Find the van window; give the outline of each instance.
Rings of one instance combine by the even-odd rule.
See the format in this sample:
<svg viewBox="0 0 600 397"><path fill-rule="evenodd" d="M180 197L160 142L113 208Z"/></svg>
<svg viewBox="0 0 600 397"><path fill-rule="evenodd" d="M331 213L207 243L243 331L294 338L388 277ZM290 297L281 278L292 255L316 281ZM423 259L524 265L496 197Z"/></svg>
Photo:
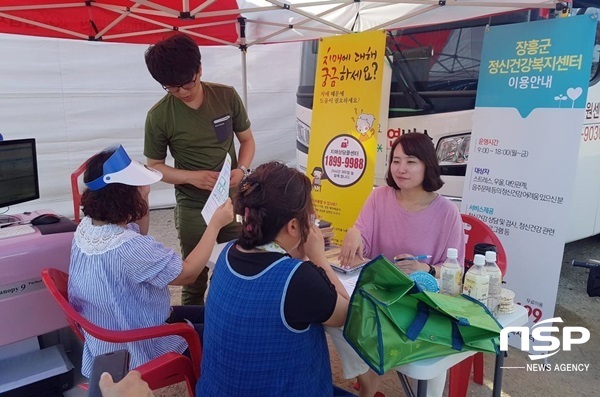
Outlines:
<svg viewBox="0 0 600 397"><path fill-rule="evenodd" d="M527 10L490 17L424 27L389 31L386 46L388 58L393 61L392 85L389 106L389 117L405 117L420 114L443 113L470 109L474 109L485 27L523 22L540 19L539 10ZM318 46L318 40L303 43L300 81L297 93L297 103L304 108L312 109L312 105ZM596 61L592 77L599 73ZM597 53L600 59L600 42Z"/></svg>

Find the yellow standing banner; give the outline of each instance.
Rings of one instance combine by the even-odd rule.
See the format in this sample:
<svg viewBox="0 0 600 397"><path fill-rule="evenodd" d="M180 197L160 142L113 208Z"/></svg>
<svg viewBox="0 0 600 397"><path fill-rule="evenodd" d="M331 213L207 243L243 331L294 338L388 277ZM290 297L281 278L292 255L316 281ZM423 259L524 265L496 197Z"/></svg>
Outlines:
<svg viewBox="0 0 600 397"><path fill-rule="evenodd" d="M363 204L373 187L381 101L385 55L385 31L373 31L320 39L318 51L313 108L306 175L312 180L314 205L319 218L331 222L335 233L333 242L340 245L348 228L353 226Z"/></svg>

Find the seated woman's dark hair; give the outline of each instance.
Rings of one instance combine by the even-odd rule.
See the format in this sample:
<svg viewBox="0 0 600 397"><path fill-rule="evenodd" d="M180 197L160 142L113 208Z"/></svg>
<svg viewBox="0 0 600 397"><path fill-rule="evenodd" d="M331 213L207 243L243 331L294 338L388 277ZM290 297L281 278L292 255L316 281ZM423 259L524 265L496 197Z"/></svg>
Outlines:
<svg viewBox="0 0 600 397"><path fill-rule="evenodd" d="M83 213L93 219L99 221L115 224L135 222L147 214L148 210L148 205L141 195L139 191L138 187L117 183L111 183L98 190L94 191L86 188L81 198L81 204ZM86 163L86 169L84 173L84 182L89 182L94 180L103 175L103 166L106 160L114 153L116 149L110 149L101 152L91 157Z"/></svg>
<svg viewBox="0 0 600 397"><path fill-rule="evenodd" d="M425 165L425 173L422 185L424 190L428 192L432 192L440 189L445 184L441 178L441 173L434 146L430 137L422 133L414 133L406 133L397 138L394 142L391 148L386 177L386 181L387 185L395 189L399 189L391 174L391 167L395 149L400 144L406 156L413 156L422 161Z"/></svg>
<svg viewBox="0 0 600 397"><path fill-rule="evenodd" d="M269 162L259 166L249 175L241 181L238 192L234 200L234 212L244 217L242 228L238 242L242 248L249 249L272 242L283 227L292 219L298 219L303 243L307 240L311 225L310 220L313 209L311 197L311 183L308 177L296 170L278 162Z"/></svg>

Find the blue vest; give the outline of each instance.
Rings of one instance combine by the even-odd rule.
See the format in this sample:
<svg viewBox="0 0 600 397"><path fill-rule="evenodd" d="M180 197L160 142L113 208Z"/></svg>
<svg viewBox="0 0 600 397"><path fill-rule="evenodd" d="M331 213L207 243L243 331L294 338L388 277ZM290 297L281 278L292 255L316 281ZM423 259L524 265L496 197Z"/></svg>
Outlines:
<svg viewBox="0 0 600 397"><path fill-rule="evenodd" d="M293 329L286 323L284 315L284 303L288 284L302 261L286 257L280 259L255 276L244 276L234 272L227 259L231 243L222 252L215 266L206 303L201 375L196 390L196 395L204 397L264 397L301 396L312 397L333 395L331 370L325 334L321 324L311 324L308 329L300 331Z"/></svg>

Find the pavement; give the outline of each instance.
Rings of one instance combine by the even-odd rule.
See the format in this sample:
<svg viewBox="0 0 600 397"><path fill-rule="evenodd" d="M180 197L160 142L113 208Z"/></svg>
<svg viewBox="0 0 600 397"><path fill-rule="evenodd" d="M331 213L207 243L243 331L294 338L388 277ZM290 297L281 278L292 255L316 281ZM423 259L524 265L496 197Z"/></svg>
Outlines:
<svg viewBox="0 0 600 397"><path fill-rule="evenodd" d="M600 297L589 297L586 292L588 269L571 267L571 260L600 259L600 235L565 245L555 313L554 317L561 317L564 322L556 325L560 328L567 326L582 326L588 328L591 335L589 341L582 345L573 345L570 351L562 350L545 361L534 363L547 365L536 366L537 371L532 370L533 361L529 359L526 353L511 347L503 365L517 368L504 369L502 397L568 397L572 396L593 397L600 396ZM151 210L150 234L167 246L179 252L179 245L173 219L173 209ZM491 396L494 365L494 358L488 354L485 359L484 386L470 382L468 396L478 397ZM380 390L388 397L401 397L405 395L395 374L390 371L382 379ZM341 379L339 360L336 354L332 352L332 369L335 384L352 392L352 381ZM179 304L180 288L172 287L172 304ZM180 390L177 389L156 394L162 397L181 396ZM550 369L541 372L539 368Z"/></svg>

